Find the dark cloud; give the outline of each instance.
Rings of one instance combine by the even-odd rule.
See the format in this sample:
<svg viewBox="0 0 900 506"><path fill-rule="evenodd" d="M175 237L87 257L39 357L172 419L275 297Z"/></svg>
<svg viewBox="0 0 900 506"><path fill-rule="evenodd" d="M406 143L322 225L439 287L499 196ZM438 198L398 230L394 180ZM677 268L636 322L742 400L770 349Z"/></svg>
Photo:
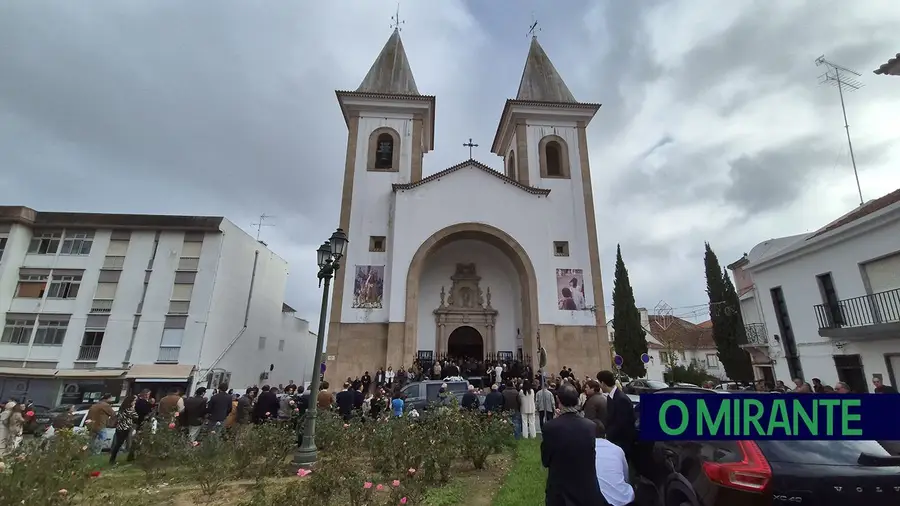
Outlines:
<svg viewBox="0 0 900 506"><path fill-rule="evenodd" d="M313 321L318 308L313 251L337 224L347 132L332 90L355 88L387 38L394 2L295 3L266 8L240 1L129 0L103 4L52 0L32 0L4 5L0 27L0 200L50 210L224 215L246 230L262 211L277 216L262 237L292 264L288 302ZM542 43L577 98L604 104L589 130L607 292L611 291L615 243L621 242L641 306L663 299L678 307L702 300L702 242L732 237L727 227L710 231L701 219L674 236L646 227L647 218L712 200L725 212L762 213L796 201L804 181L835 170L839 143L826 148L820 137L786 145L777 138L765 146L745 146L740 138L702 147L677 128L647 135L642 129L646 114L672 125L672 110L689 111L685 106L702 106L738 123L745 104L801 83L816 88L813 59L822 53L851 68L874 69L895 51L895 24L872 15L874 3L857 6L869 14L851 17L847 2L793 2L787 11L769 2L755 2L721 35L690 48L676 69L656 62L647 14L668 1L627 2L579 0L545 8L535 4ZM516 93L527 48L532 9L516 1L448 2L403 4L404 42L421 92L437 95L436 146L425 158L425 174L437 172L469 156L462 143L471 136L478 145L475 157L497 168L500 160L487 153L505 100ZM860 169L885 163L892 147L881 139L860 139ZM836 97L824 90L799 98L823 107L822 116L836 123L829 133L840 142ZM753 87L716 102L723 83L742 72L758 77ZM869 102L891 96L896 87L885 85L864 89ZM672 103L648 107L648 100L665 89ZM639 144L636 155L618 155L624 143ZM789 171L795 180L775 185L772 179Z"/></svg>

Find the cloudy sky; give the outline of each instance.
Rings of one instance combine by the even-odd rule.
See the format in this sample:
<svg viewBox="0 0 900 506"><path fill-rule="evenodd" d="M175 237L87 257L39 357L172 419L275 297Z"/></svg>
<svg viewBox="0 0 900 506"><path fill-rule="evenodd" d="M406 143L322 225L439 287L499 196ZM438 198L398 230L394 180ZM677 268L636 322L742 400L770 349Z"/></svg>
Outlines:
<svg viewBox="0 0 900 506"><path fill-rule="evenodd" d="M502 163L488 151L504 100L515 95L528 46L527 30L534 13L541 24L540 40L577 99L604 104L588 131L605 286L609 302L616 244L621 243L639 304L652 308L662 299L683 315L705 300L702 253L707 240L727 264L764 239L814 230L858 205L836 88L819 85L815 58L821 55L860 72L865 87L846 98L864 198L876 198L900 186L900 146L897 123L900 112L900 78L873 76L872 71L900 50L897 0L662 1L408 0L402 3L403 37L420 92L437 95L436 148L425 157L425 175L458 163L469 155L461 144L470 137L480 144L475 157L500 170ZM388 37L396 2L373 0L317 2L250 2L239 0L162 0L68 1L22 0L3 2L0 13L0 202L42 210L223 215L248 230L261 212L276 216L262 238L292 264L286 301L314 322L318 308L314 251L337 225L346 131L333 90L356 88Z"/></svg>

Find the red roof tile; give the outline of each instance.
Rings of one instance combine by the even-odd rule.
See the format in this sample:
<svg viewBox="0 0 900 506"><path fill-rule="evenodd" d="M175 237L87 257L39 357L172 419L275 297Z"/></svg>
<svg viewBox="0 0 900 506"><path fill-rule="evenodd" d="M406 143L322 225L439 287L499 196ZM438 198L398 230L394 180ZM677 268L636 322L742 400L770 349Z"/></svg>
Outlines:
<svg viewBox="0 0 900 506"><path fill-rule="evenodd" d="M685 349L711 349L716 347L712 335L711 321L708 329L678 317L664 317L657 315L649 315L650 333L666 348L674 346L679 346Z"/></svg>
<svg viewBox="0 0 900 506"><path fill-rule="evenodd" d="M900 188L880 198L871 201L861 206L854 211L834 221L808 237L807 241L848 224L887 207L900 201Z"/></svg>

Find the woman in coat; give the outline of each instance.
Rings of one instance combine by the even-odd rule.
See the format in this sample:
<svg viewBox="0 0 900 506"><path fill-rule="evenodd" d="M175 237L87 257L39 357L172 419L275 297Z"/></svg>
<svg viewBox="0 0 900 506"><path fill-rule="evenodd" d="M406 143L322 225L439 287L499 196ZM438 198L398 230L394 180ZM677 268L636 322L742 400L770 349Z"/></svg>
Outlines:
<svg viewBox="0 0 900 506"><path fill-rule="evenodd" d="M3 457L11 451L13 445L10 444L9 419L12 414L16 404L14 401L10 401L5 405L0 413L0 457Z"/></svg>

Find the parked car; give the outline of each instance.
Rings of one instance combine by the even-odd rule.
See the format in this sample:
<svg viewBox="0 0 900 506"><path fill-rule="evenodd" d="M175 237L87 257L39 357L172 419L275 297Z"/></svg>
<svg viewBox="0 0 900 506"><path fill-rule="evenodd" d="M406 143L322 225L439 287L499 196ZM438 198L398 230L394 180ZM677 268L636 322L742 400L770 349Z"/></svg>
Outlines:
<svg viewBox="0 0 900 506"><path fill-rule="evenodd" d="M662 389L669 388L669 385L661 381L644 379L635 379L624 386L625 393L638 395L642 393L648 393Z"/></svg>
<svg viewBox="0 0 900 506"><path fill-rule="evenodd" d="M764 506L815 503L819 504L884 506L900 504L900 457L891 455L877 441L786 441L640 441L635 451L636 465L641 476L655 485L661 506ZM685 393L712 392L705 389L672 389L665 392L679 391Z"/></svg>
<svg viewBox="0 0 900 506"><path fill-rule="evenodd" d="M459 381L451 381L427 380L426 381L414 382L407 385L401 390L402 394L406 395L405 405L405 409L415 409L420 412L424 411L430 404L438 400L439 391L442 384L446 382L448 391L460 402L463 395L467 392L469 383L465 380Z"/></svg>

